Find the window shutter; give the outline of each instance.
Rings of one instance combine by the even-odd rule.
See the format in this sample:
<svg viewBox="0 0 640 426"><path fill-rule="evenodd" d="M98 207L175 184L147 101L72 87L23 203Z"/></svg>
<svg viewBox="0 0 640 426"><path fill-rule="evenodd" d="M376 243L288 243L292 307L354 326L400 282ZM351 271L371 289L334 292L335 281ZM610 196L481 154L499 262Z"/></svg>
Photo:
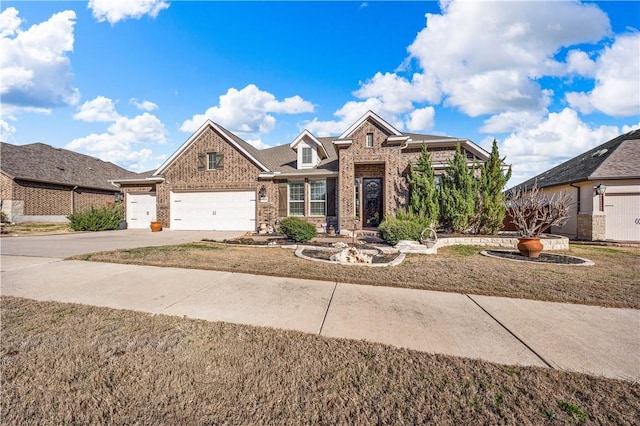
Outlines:
<svg viewBox="0 0 640 426"><path fill-rule="evenodd" d="M327 216L336 216L336 186L337 180L334 178L328 178L326 181L326 187L327 195L326 193L327 211Z"/></svg>
<svg viewBox="0 0 640 426"><path fill-rule="evenodd" d="M287 217L288 211L287 188L287 182L283 182L278 184L278 217Z"/></svg>
<svg viewBox="0 0 640 426"><path fill-rule="evenodd" d="M199 153L197 158L198 160L198 171L202 171L206 170L207 166L207 154L203 153Z"/></svg>
<svg viewBox="0 0 640 426"><path fill-rule="evenodd" d="M216 170L222 170L224 165L224 155L221 153L216 153L215 160L215 166Z"/></svg>

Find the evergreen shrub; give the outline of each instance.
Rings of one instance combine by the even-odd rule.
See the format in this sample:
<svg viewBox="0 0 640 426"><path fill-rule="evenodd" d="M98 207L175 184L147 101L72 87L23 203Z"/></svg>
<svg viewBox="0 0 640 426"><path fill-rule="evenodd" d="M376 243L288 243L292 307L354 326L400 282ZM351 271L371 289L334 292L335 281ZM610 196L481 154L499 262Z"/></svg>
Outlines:
<svg viewBox="0 0 640 426"><path fill-rule="evenodd" d="M395 245L401 240L405 240L420 241L420 235L425 226L420 220L412 219L400 219L396 217L386 217L383 222L379 225L378 230L381 236L388 244Z"/></svg>
<svg viewBox="0 0 640 426"><path fill-rule="evenodd" d="M296 217L287 217L281 221L279 231L289 239L293 240L296 242L306 242L315 237L317 233L316 228L314 225Z"/></svg>
<svg viewBox="0 0 640 426"><path fill-rule="evenodd" d="M92 206L87 209L73 213L67 216L70 221L70 226L73 231L94 231L117 230L122 219L122 208L119 204L112 206Z"/></svg>

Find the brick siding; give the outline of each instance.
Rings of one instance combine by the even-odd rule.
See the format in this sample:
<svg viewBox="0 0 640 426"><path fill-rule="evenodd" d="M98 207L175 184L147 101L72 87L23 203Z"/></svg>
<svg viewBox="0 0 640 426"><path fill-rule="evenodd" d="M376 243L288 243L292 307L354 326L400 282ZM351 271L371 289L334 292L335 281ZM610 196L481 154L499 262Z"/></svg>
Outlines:
<svg viewBox="0 0 640 426"><path fill-rule="evenodd" d="M77 188L72 192L73 187L51 184L11 179L2 174L1 185L2 201L9 201L13 208L10 214L32 216L66 216L76 211L95 206L107 205L115 201L115 191L104 191L81 188Z"/></svg>
<svg viewBox="0 0 640 426"><path fill-rule="evenodd" d="M339 206L340 228L352 229L354 216L358 215L354 205L354 178L378 177L383 179L383 209L385 214L395 214L398 209L407 205L409 193L406 177L408 172L409 162L416 162L422 150L418 147L403 150L399 145L390 145L386 141L389 134L371 121L366 121L349 136L353 142L349 147L339 148ZM453 157L455 153L455 146L447 149L437 148L431 153L433 162L445 162ZM366 133L373 133L373 147L366 147Z"/></svg>
<svg viewBox="0 0 640 426"><path fill-rule="evenodd" d="M276 185L271 181L261 181L257 178L261 170L256 164L238 150L212 128L208 128L164 171L165 182L157 184L157 219L162 222L164 227L170 227L170 191L207 191L230 190L256 190L256 221L258 225L267 221L270 212L274 222L277 212L278 193ZM221 170L198 170L198 155L213 152L224 154L224 163ZM258 198L258 191L264 184L268 202L261 202Z"/></svg>

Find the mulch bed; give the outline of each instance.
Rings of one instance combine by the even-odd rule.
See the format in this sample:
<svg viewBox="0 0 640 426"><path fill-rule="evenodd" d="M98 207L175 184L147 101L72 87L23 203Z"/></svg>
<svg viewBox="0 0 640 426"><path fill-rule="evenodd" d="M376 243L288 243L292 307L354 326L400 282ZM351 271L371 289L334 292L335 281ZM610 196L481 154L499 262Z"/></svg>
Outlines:
<svg viewBox="0 0 640 426"><path fill-rule="evenodd" d="M578 265L586 263L585 260L576 257L558 254L543 253L537 258L526 257L522 255L517 251L487 250L485 251L492 256L503 258L536 263L560 264L573 265Z"/></svg>

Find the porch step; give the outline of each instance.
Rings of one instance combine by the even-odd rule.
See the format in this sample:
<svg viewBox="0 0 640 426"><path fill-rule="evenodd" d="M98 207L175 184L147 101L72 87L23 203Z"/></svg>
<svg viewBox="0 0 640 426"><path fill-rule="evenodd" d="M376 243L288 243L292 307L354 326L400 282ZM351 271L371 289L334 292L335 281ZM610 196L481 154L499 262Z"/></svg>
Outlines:
<svg viewBox="0 0 640 426"><path fill-rule="evenodd" d="M361 230L357 230L355 235L360 236L371 237L380 238L380 233L376 230L370 230L365 229Z"/></svg>

